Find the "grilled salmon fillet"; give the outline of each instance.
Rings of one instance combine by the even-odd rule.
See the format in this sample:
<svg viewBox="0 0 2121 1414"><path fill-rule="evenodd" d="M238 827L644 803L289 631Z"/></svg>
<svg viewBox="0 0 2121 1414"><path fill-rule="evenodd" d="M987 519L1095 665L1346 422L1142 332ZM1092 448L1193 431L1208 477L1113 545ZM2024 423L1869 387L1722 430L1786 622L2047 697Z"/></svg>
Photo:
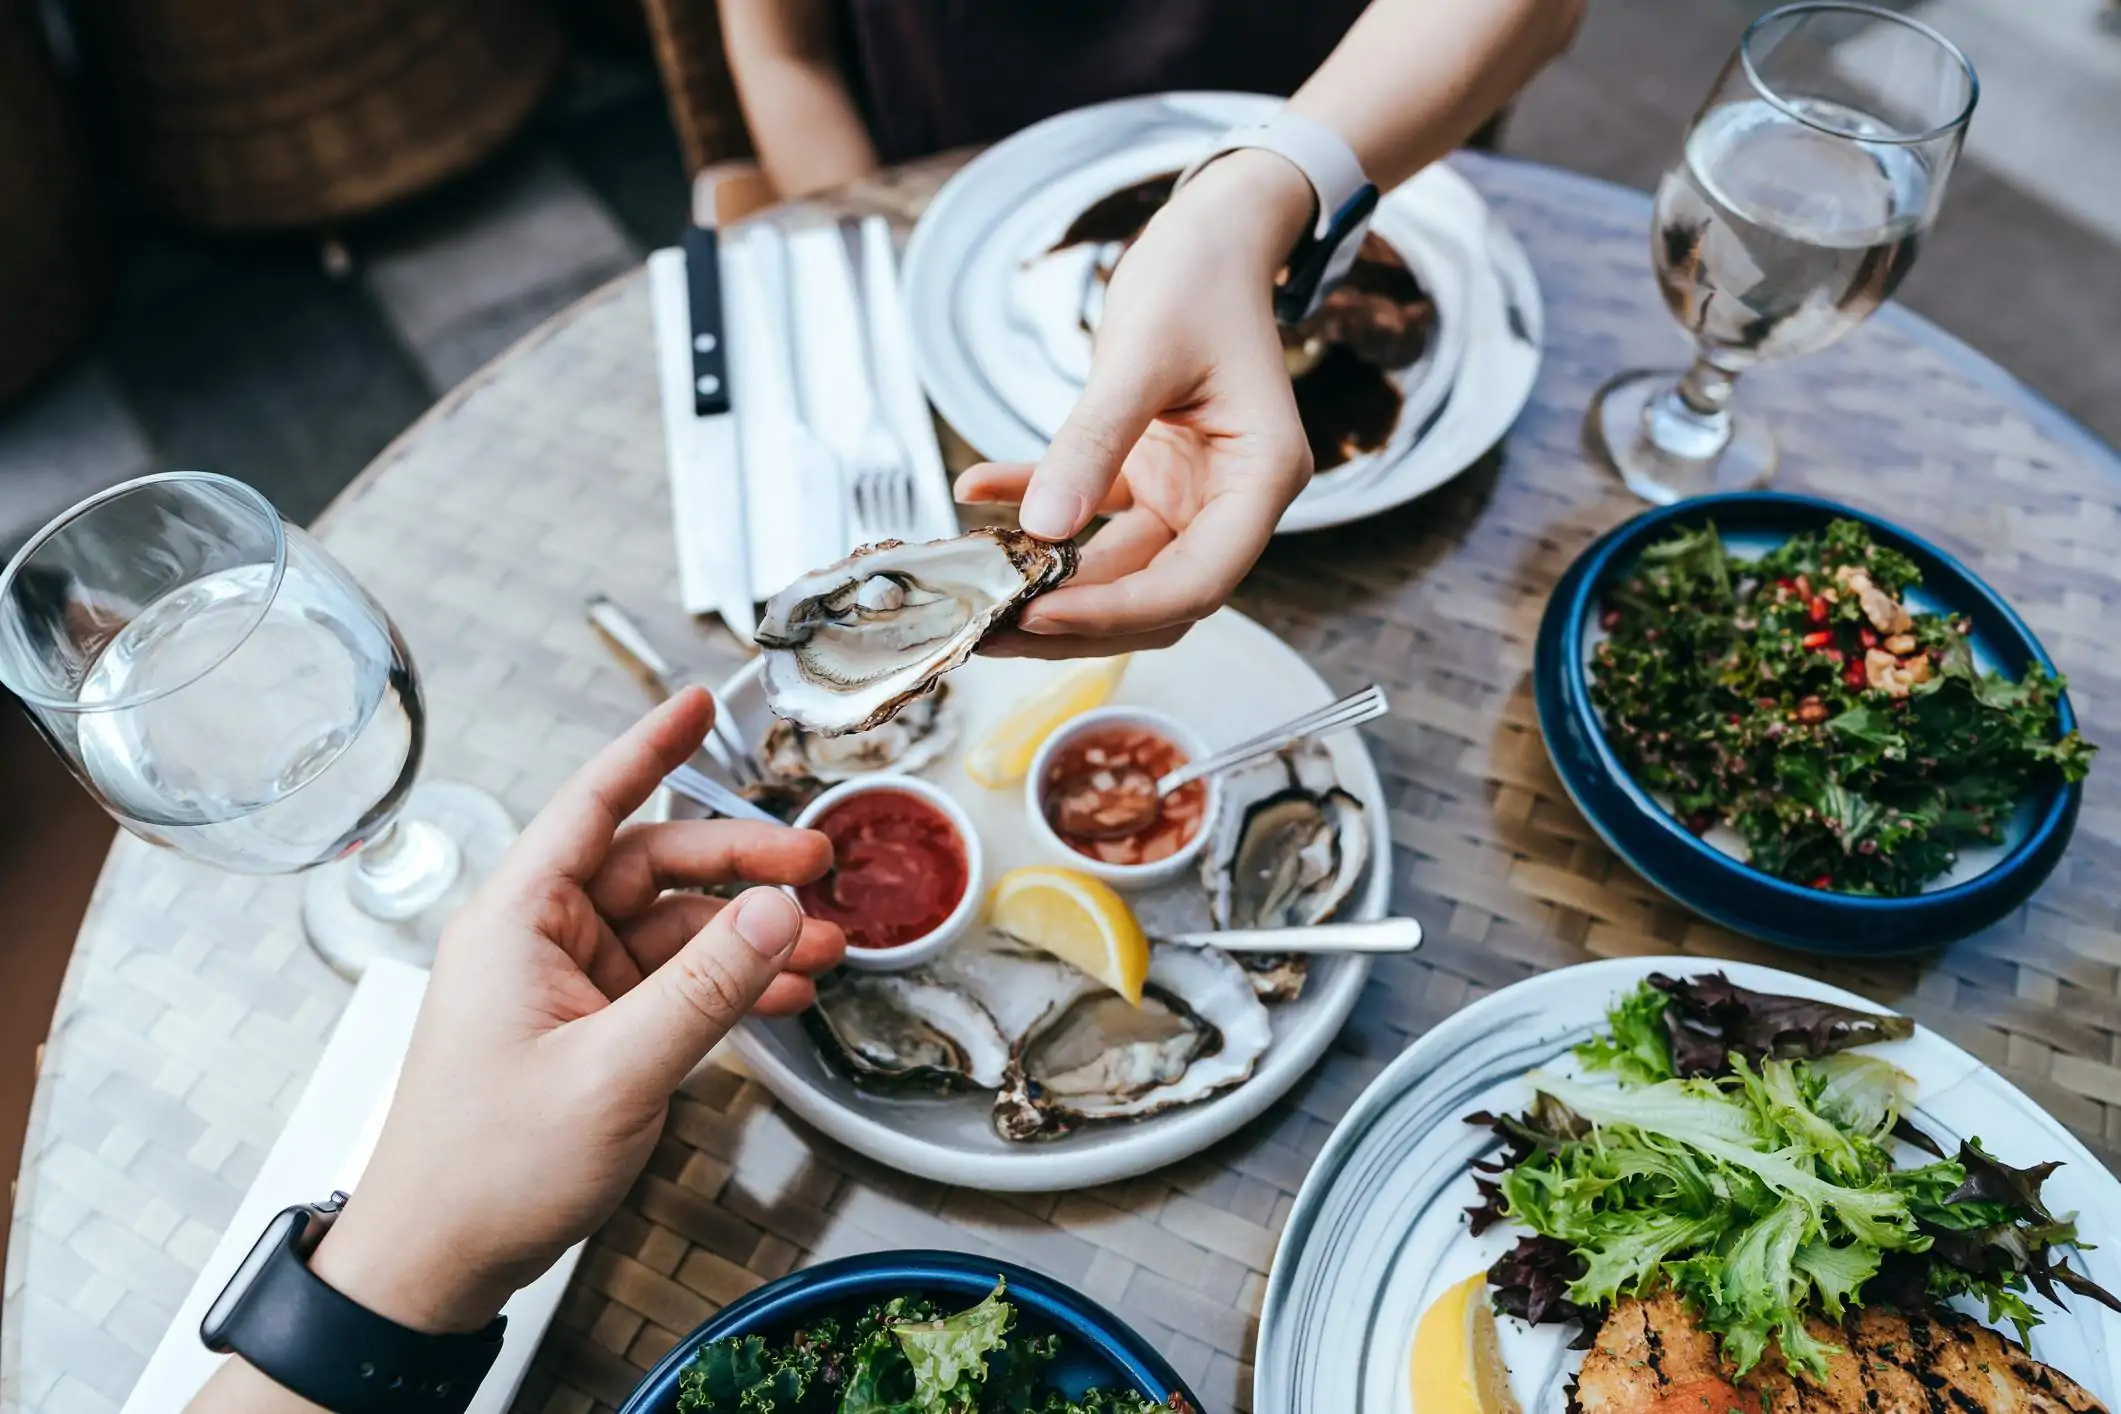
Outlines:
<svg viewBox="0 0 2121 1414"><path fill-rule="evenodd" d="M2102 1403L2069 1377L2029 1356L2022 1347L1968 1317L1942 1312L1908 1317L1881 1309L1859 1310L1839 1329L1814 1319L1808 1326L1820 1340L1842 1347L1823 1381L1792 1373L1773 1353L1741 1380L1732 1381L1715 1337L1699 1326L1686 1302L1668 1292L1645 1300L1623 1299L1600 1328L1579 1374L1575 1404L1582 1414L2106 1414Z"/></svg>

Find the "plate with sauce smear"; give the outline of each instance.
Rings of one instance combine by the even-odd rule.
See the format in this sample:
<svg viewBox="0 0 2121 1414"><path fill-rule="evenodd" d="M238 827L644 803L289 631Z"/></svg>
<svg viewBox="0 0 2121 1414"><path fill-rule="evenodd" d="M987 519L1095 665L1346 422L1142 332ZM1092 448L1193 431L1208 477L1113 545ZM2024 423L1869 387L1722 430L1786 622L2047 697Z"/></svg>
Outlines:
<svg viewBox="0 0 2121 1414"><path fill-rule="evenodd" d="M1225 130L1262 121L1281 101L1252 93L1180 92L1116 100L1055 115L990 147L953 176L924 211L906 247L902 289L920 381L946 422L987 460L1035 462L1083 390L1107 279L1125 245L1170 194L1176 174ZM1528 399L1541 356L1543 313L1537 282L1520 245L1452 163L1438 162L1381 197L1357 263L1318 314L1284 342L1299 408L1318 474L1281 518L1282 533L1347 523L1411 500L1465 471L1505 434Z"/></svg>
<svg viewBox="0 0 2121 1414"><path fill-rule="evenodd" d="M892 1168L944 1182L1001 1191L1063 1191L1125 1179L1166 1165L1216 1143L1263 1112L1317 1062L1352 1010L1368 974L1368 958L1316 956L1300 998L1269 1007L1273 1037L1250 1079L1209 1098L1134 1120L1090 1125L1038 1142L1010 1142L995 1132L993 1094L896 1091L858 1085L826 1057L802 1019L748 1019L731 1037L748 1070L792 1111L832 1138ZM1207 748L1236 742L1331 701L1337 694L1294 650L1244 615L1226 608L1202 622L1173 648L1137 654L1106 706L1145 709L1182 723ZM913 774L960 806L976 834L987 884L1019 865L1075 865L1083 858L1034 828L1022 780L988 789L967 774L963 752L1022 703L1054 684L1071 665L976 657L947 680L958 728L951 748ZM1384 916L1389 888L1387 813L1382 785L1359 733L1342 732L1322 742L1340 786L1365 803L1372 864L1341 916L1363 920ZM1126 894L1149 933L1207 926L1205 894L1191 866L1171 882ZM760 740L771 723L754 664L724 683L718 697L751 743ZM697 813L664 795L656 809Z"/></svg>

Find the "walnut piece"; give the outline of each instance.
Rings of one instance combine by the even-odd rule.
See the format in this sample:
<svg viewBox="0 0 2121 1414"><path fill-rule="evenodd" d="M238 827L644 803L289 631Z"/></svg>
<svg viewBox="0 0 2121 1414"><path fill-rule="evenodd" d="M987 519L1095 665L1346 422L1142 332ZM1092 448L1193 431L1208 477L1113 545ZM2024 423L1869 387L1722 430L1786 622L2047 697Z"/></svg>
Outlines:
<svg viewBox="0 0 2121 1414"><path fill-rule="evenodd" d="M1866 617L1879 633L1890 635L1906 634L1913 626L1913 621L1903 606L1889 594L1876 586L1865 571L1844 564L1833 571L1837 582L1855 594Z"/></svg>
<svg viewBox="0 0 2121 1414"><path fill-rule="evenodd" d="M1915 685L1930 679L1931 673L1930 659L1925 655L1919 655L1903 660L1882 648L1872 648L1866 653L1864 664L1866 679L1870 688L1885 692L1894 697L1907 697Z"/></svg>
<svg viewBox="0 0 2121 1414"><path fill-rule="evenodd" d="M1899 657L1905 657L1915 652L1918 642L1911 633L1899 633L1886 638L1883 642L1883 647L1889 652Z"/></svg>

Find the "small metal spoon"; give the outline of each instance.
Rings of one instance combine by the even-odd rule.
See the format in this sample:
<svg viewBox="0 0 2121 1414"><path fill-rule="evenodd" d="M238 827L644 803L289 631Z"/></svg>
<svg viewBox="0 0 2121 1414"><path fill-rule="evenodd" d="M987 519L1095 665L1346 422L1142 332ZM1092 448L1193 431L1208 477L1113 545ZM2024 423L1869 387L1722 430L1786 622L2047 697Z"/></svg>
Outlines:
<svg viewBox="0 0 2121 1414"><path fill-rule="evenodd" d="M1233 746L1154 778L1139 766L1101 767L1059 780L1047 796L1047 817L1061 835L1087 840L1121 839L1136 835L1153 826L1161 813L1161 801L1187 784L1237 768L1309 738L1353 727L1386 714L1389 708L1381 686L1375 684Z"/></svg>
<svg viewBox="0 0 2121 1414"><path fill-rule="evenodd" d="M1299 927L1183 933L1163 937L1159 941L1188 946L1216 947L1228 952L1265 953L1401 953L1415 950L1424 939L1421 924L1411 917L1390 917L1368 922L1335 922Z"/></svg>

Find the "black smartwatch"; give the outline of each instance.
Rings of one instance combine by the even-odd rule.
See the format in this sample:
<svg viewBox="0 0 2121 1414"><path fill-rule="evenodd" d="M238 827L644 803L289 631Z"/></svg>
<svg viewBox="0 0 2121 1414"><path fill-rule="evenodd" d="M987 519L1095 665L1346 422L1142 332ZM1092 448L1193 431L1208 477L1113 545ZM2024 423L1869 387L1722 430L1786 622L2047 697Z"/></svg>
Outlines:
<svg viewBox="0 0 2121 1414"><path fill-rule="evenodd" d="M307 1261L343 1207L347 1195L336 1192L324 1203L291 1207L275 1216L200 1324L202 1341L216 1353L238 1355L282 1387L336 1414L399 1414L403 1411L462 1414L501 1350L505 1316L473 1334L438 1334L418 1332L365 1309L311 1273Z"/></svg>

